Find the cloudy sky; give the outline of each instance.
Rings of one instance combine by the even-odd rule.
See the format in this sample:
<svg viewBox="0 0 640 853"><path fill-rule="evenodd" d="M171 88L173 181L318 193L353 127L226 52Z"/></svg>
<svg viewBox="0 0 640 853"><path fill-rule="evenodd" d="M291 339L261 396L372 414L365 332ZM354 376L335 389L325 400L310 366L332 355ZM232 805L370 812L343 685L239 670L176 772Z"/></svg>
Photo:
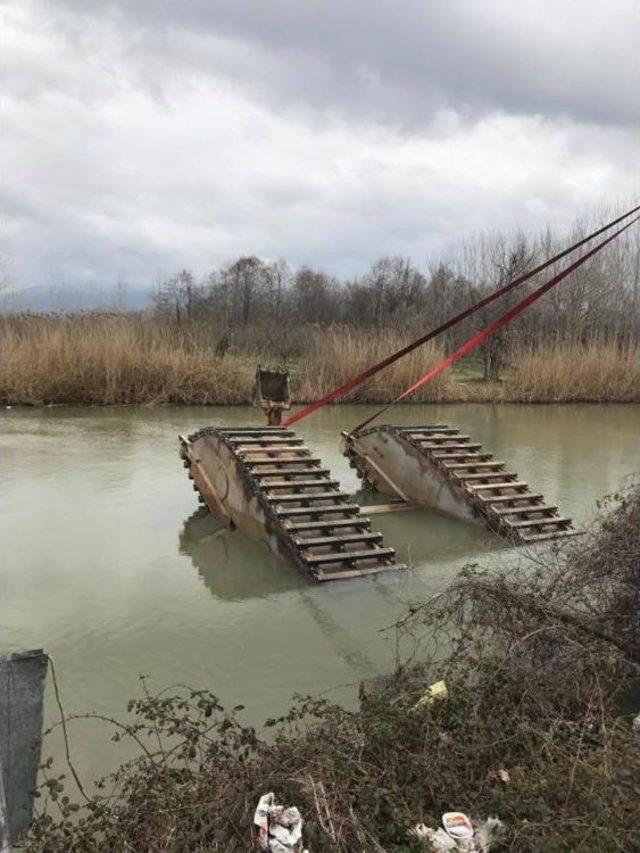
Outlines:
<svg viewBox="0 0 640 853"><path fill-rule="evenodd" d="M418 263L478 230L566 228L574 216L603 203L636 197L640 183L640 3L636 0L482 0L174 0L20 0L1 2L0 155L1 252L7 260L14 282L21 285L110 284L119 278L142 284L187 265L200 273L235 256L249 253L314 264L339 274L360 273L381 254L409 255Z"/></svg>

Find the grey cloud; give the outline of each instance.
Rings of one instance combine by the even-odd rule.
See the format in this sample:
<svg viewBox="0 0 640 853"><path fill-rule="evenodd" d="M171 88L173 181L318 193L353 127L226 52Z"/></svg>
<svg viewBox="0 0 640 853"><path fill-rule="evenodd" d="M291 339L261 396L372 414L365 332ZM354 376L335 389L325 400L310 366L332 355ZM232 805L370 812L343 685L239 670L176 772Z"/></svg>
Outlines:
<svg viewBox="0 0 640 853"><path fill-rule="evenodd" d="M1 246L23 284L99 283L119 278L146 283L185 264L201 273L232 256L247 252L321 265L337 273L359 272L380 253L411 255L419 262L465 233L488 228L567 226L575 212L600 201L626 197L637 191L639 137L632 123L638 88L634 30L637 6L617 0L608 5L606 20L599 2L514 4L501 0L387 4L352 0L338 4L314 2L146 2L135 0L108 5L60 0L57 4L20 0L9 7L3 86L0 191L4 233Z"/></svg>
<svg viewBox="0 0 640 853"><path fill-rule="evenodd" d="M492 109L530 113L565 114L578 120L626 124L639 119L640 64L637 59L640 26L640 5L634 0L611 0L607 3L570 1L561 4L547 0L522 5L504 0L471 3L466 0L405 0L399 4L377 0L350 0L346 2L291 2L287 0L192 0L180 3L173 0L122 0L109 6L109 18L141 44L149 40L172 47L172 57L180 55L179 41L186 36L202 42L195 55L182 57L183 63L195 62L231 74L261 94L285 104L321 110L336 110L412 128L428 122L437 108L450 107L462 112ZM231 40L238 62L233 62L228 44L219 66L220 38ZM84 10L83 21L90 21L85 0L67 0L69 9Z"/></svg>

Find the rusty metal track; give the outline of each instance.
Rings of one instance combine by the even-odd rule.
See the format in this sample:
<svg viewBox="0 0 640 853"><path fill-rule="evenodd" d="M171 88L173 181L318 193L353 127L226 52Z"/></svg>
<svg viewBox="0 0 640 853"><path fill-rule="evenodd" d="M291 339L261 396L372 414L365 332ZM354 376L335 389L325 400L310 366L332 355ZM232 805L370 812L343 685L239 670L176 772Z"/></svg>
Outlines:
<svg viewBox="0 0 640 853"><path fill-rule="evenodd" d="M441 424L425 426L405 427L385 425L361 432L362 437L376 430L383 430L415 448L444 476L452 490L466 502L487 527L510 541L518 543L531 543L576 535L570 519L559 515L556 506L545 503L542 495L531 491L527 482L518 478L518 474L506 470L506 463L493 458L492 454L483 451L480 444L472 442L470 436L461 434L459 429ZM361 476L368 476L366 460L347 445L345 452Z"/></svg>
<svg viewBox="0 0 640 853"><path fill-rule="evenodd" d="M318 457L312 456L302 439L296 438L292 431L278 428L245 428L221 427L202 430L182 440L182 456L198 491L214 513L218 515L218 506L202 493L206 486L195 466L201 465L198 455L193 449L203 437L223 444L231 453L236 469L235 473L246 494L256 499L270 535L276 537L280 552L285 554L316 581L349 578L407 568L396 561L394 549L383 545L382 534L371 531L371 520L363 515L359 505L352 502ZM223 501L217 497L225 512L230 513Z"/></svg>

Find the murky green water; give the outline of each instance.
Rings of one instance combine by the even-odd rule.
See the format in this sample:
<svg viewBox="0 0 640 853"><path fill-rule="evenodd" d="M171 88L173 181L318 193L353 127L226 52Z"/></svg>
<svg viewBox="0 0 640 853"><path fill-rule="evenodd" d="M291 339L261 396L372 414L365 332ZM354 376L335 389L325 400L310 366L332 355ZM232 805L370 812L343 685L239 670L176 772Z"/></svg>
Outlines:
<svg viewBox="0 0 640 853"><path fill-rule="evenodd" d="M315 585L238 532L213 536L214 526L208 518L192 517L198 503L178 457L177 435L207 424L261 424L260 415L251 409L172 408L168 409L60 409L3 411L0 423L0 447L4 471L0 502L2 569L0 575L0 653L42 646L54 656L66 710L123 716L127 698L139 694L138 674L145 672L157 688L176 682L213 689L226 704L246 703L248 719L255 723L287 708L293 692L323 692L347 702L354 698L359 680L384 672L393 655L393 644L379 630L393 621L406 601L430 595L467 560L504 558L506 549L498 539L471 525L419 510L375 517L375 526L414 568L408 575ZM399 407L392 415L396 423L447 422L461 427L580 524L589 519L599 498L619 487L626 476L639 468L640 408L633 406L535 406L447 405ZM347 491L355 491L360 483L337 448L339 431L360 421L369 407L343 407L322 410L301 424L299 432L328 465ZM80 771L88 778L114 766L124 754L95 723L77 723L72 730L73 752ZM51 720L56 712L49 693L47 712ZM55 739L45 751L59 751Z"/></svg>

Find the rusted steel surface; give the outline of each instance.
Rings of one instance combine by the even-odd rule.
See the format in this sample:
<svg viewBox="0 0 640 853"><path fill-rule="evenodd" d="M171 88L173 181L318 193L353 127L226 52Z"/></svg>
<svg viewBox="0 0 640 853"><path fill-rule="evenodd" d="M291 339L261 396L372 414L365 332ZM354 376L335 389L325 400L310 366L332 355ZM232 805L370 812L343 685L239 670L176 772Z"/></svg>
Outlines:
<svg viewBox="0 0 640 853"><path fill-rule="evenodd" d="M181 453L185 465L189 470L189 476L194 482L194 487L208 507L214 517L229 524L232 523L224 504L218 495L206 471L193 448L190 439L180 435Z"/></svg>
<svg viewBox="0 0 640 853"><path fill-rule="evenodd" d="M261 541L273 552L290 560L316 581L362 576L407 567L396 562L394 549L383 546L381 534L370 531L371 522L340 488L340 484L292 431L278 428L237 428L209 427L181 440L181 453L196 489L213 514Z"/></svg>
<svg viewBox="0 0 640 853"><path fill-rule="evenodd" d="M575 535L570 519L558 515L557 507L545 503L542 495L532 493L526 481L519 479L517 474L506 470L506 464L483 451L480 444L472 442L470 436L461 434L457 428L442 424L409 427L383 425L344 437L344 452L361 477L382 494L401 495L413 504L437 509L459 518L482 524L513 543L529 543Z"/></svg>
<svg viewBox="0 0 640 853"><path fill-rule="evenodd" d="M258 366L255 379L253 403L255 407L263 409L266 413L269 426L279 426L282 419L282 412L291 408L290 376L287 371L262 368Z"/></svg>

